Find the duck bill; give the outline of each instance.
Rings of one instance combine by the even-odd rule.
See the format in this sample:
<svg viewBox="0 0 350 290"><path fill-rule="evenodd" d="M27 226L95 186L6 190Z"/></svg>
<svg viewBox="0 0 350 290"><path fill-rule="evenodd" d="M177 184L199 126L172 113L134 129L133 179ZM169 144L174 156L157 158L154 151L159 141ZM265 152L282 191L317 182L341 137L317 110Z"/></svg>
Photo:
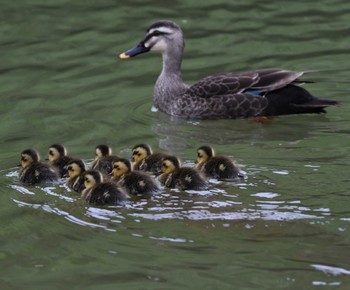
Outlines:
<svg viewBox="0 0 350 290"><path fill-rule="evenodd" d="M143 41L142 41L135 47L119 55L120 59L127 59L131 57L135 56L139 54L148 52L150 49L146 47L145 46Z"/></svg>

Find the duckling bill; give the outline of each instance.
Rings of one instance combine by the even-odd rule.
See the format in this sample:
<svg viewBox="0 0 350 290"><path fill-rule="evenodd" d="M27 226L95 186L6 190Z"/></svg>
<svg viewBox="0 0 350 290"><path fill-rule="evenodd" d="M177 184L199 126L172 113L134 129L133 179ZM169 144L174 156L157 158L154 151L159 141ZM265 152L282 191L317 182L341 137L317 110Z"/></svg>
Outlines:
<svg viewBox="0 0 350 290"><path fill-rule="evenodd" d="M315 97L299 85L305 83L300 78L309 71L296 72L278 68L262 69L244 72L233 72L210 75L191 85L184 83L181 76L181 66L184 48L184 39L183 32L177 24L168 20L163 20L153 23L147 30L144 39L135 47L119 55L122 60L150 51L155 51L162 54L163 62L163 68L155 84L153 98L155 107L167 114L181 118L194 119L247 118L252 117L312 113L325 113L325 107L339 105L338 101Z"/></svg>

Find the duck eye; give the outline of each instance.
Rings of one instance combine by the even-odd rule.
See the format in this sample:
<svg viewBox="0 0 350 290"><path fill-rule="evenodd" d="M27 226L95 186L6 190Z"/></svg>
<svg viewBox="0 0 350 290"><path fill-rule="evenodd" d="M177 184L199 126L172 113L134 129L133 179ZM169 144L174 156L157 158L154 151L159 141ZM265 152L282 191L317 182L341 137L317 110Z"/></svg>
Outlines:
<svg viewBox="0 0 350 290"><path fill-rule="evenodd" d="M151 34L154 36L158 36L162 34L160 31L156 30Z"/></svg>

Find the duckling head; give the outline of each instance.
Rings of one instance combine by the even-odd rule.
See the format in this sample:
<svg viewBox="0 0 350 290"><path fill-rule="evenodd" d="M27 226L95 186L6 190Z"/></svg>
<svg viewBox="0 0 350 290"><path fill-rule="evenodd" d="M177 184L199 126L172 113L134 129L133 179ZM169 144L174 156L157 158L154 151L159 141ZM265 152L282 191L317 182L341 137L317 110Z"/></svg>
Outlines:
<svg viewBox="0 0 350 290"><path fill-rule="evenodd" d="M132 158L133 162L139 162L143 160L148 156L152 154L153 152L149 144L139 144L135 146L134 146L132 150Z"/></svg>
<svg viewBox="0 0 350 290"><path fill-rule="evenodd" d="M67 149L61 144L54 144L50 146L48 152L48 159L51 163L52 162L62 157L67 155Z"/></svg>
<svg viewBox="0 0 350 290"><path fill-rule="evenodd" d="M197 156L196 163L199 164L200 164L207 161L209 159L216 155L215 154L214 149L210 146L205 145L200 147L197 150Z"/></svg>
<svg viewBox="0 0 350 290"><path fill-rule="evenodd" d="M103 144L99 144L101 145L97 145L95 149L95 160L97 160L103 157L112 155L112 150L110 146Z"/></svg>
<svg viewBox="0 0 350 290"><path fill-rule="evenodd" d="M89 189L94 187L100 183L103 182L103 178L102 174L98 171L94 170L89 170L85 172L84 179L84 185L85 189Z"/></svg>
<svg viewBox="0 0 350 290"><path fill-rule="evenodd" d="M38 152L36 150L32 149L26 149L21 152L21 161L20 166L23 168L25 168L29 166L33 163L35 162L39 162L40 160L40 156Z"/></svg>
<svg viewBox="0 0 350 290"><path fill-rule="evenodd" d="M176 169L180 168L181 164L180 159L175 156L168 156L164 158L162 162L162 173L171 173L175 171Z"/></svg>
<svg viewBox="0 0 350 290"><path fill-rule="evenodd" d="M70 178L78 176L82 173L86 171L86 167L85 163L81 160L80 159L76 159L69 162L66 166L68 173L68 174Z"/></svg>
<svg viewBox="0 0 350 290"><path fill-rule="evenodd" d="M112 169L113 176L118 177L122 176L123 175L132 171L132 166L131 161L125 158L120 158L114 162L113 165L113 171Z"/></svg>

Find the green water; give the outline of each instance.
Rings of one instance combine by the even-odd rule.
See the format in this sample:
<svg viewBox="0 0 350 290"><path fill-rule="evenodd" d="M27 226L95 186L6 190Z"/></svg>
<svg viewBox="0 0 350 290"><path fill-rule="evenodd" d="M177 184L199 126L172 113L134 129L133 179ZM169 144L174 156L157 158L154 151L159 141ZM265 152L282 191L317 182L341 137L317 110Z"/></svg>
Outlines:
<svg viewBox="0 0 350 290"><path fill-rule="evenodd" d="M350 289L350 212L349 208L350 124L348 90L350 64L349 55L350 6L347 1L193 1L71 1L18 0L2 2L0 12L0 98L0 161L0 245L0 289L249 289ZM161 56L154 54L141 55L128 61L118 61L117 55L132 47L141 40L147 27L156 19L171 19L182 25L186 38L186 48L183 66L183 77L189 84L211 73L269 67L282 67L292 70L318 70L308 77L316 82L306 86L314 95L339 100L343 106L329 109L327 115L280 116L268 124L253 124L246 120L194 121L175 120L162 113L151 112L153 85L161 68ZM117 154L130 157L130 148L139 142L149 143L157 150L168 150L180 156L185 163L193 164L196 148L203 143L211 143L219 152L234 156L249 177L241 182L212 183L209 191L200 193L164 191L150 199L140 199L125 207L99 208L83 204L78 196L62 185L43 187L24 187L17 182L16 168L21 150L30 147L38 149L44 158L49 145L57 142L65 144L70 154L88 160L93 158L95 146L100 143L109 143Z"/></svg>

